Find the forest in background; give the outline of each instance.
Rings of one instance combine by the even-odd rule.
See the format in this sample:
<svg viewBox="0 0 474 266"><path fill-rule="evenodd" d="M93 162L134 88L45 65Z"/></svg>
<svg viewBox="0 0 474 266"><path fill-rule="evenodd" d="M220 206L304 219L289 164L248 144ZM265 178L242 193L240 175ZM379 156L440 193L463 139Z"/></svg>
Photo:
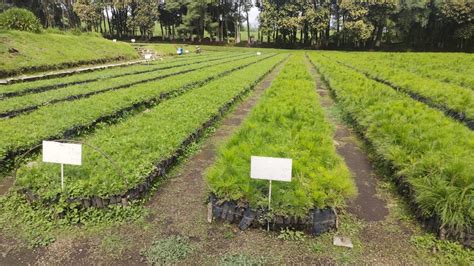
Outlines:
<svg viewBox="0 0 474 266"><path fill-rule="evenodd" d="M366 1L342 0L296 0L292 1L278 0L2 0L0 10L4 11L12 7L24 8L33 12L45 28L76 29L99 32L109 38L140 38L144 40L157 39L163 41L182 41L212 43L231 43L243 45L267 46L293 48L342 49L447 50L472 51L474 44L474 0L371 0ZM249 12L252 7L257 7L260 11L258 28L251 29L249 23Z"/></svg>

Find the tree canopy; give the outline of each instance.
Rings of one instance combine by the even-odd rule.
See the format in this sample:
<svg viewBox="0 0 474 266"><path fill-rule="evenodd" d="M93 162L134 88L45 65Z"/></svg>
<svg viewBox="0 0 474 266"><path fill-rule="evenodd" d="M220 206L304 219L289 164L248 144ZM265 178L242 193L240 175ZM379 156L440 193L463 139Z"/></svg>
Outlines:
<svg viewBox="0 0 474 266"><path fill-rule="evenodd" d="M351 49L355 48L366 49L385 47L400 47L420 49L471 49L474 45L474 1L470 0L297 0L290 1L279 0L4 0L0 8L4 10L14 6L29 9L38 17L44 27L55 27L63 29L80 27L84 30L92 30L100 32L107 36L122 37L140 36L145 39L149 39L155 34L166 40L176 40L230 42L241 43L241 29L246 26L247 42L284 47L302 47ZM249 10L256 6L260 11L258 29L251 31L249 23Z"/></svg>

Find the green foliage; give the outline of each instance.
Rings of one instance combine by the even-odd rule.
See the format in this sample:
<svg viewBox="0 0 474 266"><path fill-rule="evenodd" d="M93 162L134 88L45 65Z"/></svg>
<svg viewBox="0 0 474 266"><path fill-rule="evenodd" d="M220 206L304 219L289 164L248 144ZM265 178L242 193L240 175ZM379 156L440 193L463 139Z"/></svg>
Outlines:
<svg viewBox="0 0 474 266"><path fill-rule="evenodd" d="M364 42L370 38L375 27L367 20L366 16L369 11L368 7L357 2L349 0L342 0L340 5L341 11L347 16L345 20L343 31L356 47L359 47L361 42Z"/></svg>
<svg viewBox="0 0 474 266"><path fill-rule="evenodd" d="M283 56L268 58L256 57L230 63L226 67L218 66L206 69L194 77L200 79L206 79L217 73L243 66L252 62L259 62L241 69L233 71L231 74L210 82L179 97L162 102L157 106L112 126L97 129L93 135L88 136L83 140L88 144L98 148L112 159L121 172L111 165L109 159L92 149L84 148L82 166L65 166L66 192L62 193L57 175L58 171L57 165L42 163L40 157L35 167L23 167L17 179L17 187L28 187L45 200L54 198L58 193L72 197L108 196L121 194L143 182L148 175L155 169L155 164L164 159L171 157L181 145L185 139L198 129L208 120L219 113L219 108L241 93L249 89L279 61ZM139 91L136 87L128 91L132 93L141 93L143 97L150 97L151 92L158 96L162 93L157 87L148 85ZM171 86L179 84L179 88L194 78L190 77L189 79L178 79L174 78L168 81L163 80L159 83ZM106 102L115 108L114 97L106 96ZM127 97L122 100L130 105L131 97ZM91 99L96 106L98 97ZM69 109L74 102L68 103ZM91 112L90 108L84 111Z"/></svg>
<svg viewBox="0 0 474 266"><path fill-rule="evenodd" d="M36 34L28 32L12 31L0 32L0 73L0 77L9 76L27 72L52 69L89 63L93 61L101 61L124 60L137 58L138 54L133 47L128 44L120 42L114 43L101 37L98 37L94 34L81 34L79 37L71 34Z"/></svg>
<svg viewBox="0 0 474 266"><path fill-rule="evenodd" d="M474 37L474 24L468 24L462 27L461 27L454 32L454 37L458 39L464 40L468 40Z"/></svg>
<svg viewBox="0 0 474 266"><path fill-rule="evenodd" d="M310 246L310 250L314 253L322 253L320 252L324 251L324 247L323 244L322 244L318 242L314 243L313 242Z"/></svg>
<svg viewBox="0 0 474 266"><path fill-rule="evenodd" d="M6 197L0 197L0 228L2 228L2 234L8 237L13 237L26 242L29 247L33 248L48 245L55 241L57 232L63 230L71 230L72 226L82 225L91 227L125 223L132 221L142 220L147 214L147 210L139 204L132 202L128 207L114 206L104 209L99 209L91 208L85 211L79 211L71 205L66 203L64 199L49 208L44 208L44 205L31 204L25 200L23 196L15 192Z"/></svg>
<svg viewBox="0 0 474 266"><path fill-rule="evenodd" d="M353 66L377 76L388 80L403 73L404 78L409 79L401 85L410 83L425 87L433 86L436 89L446 87L445 91L459 90L458 86L469 88L474 90L474 65L470 63L474 58L473 54L459 53L380 53L376 52L368 53L361 53L355 52L342 54L336 53L331 53L331 57L349 63ZM394 81L398 83L401 79L397 77ZM407 72L413 73L407 77ZM371 62L371 64L367 64L363 62Z"/></svg>
<svg viewBox="0 0 474 266"><path fill-rule="evenodd" d="M286 241L304 241L306 237L304 232L300 231L295 231L288 228L284 228L286 229L281 229L281 230L277 238Z"/></svg>
<svg viewBox="0 0 474 266"><path fill-rule="evenodd" d="M474 133L466 127L446 117L441 113L422 104L399 92L392 89L387 86L369 79L364 75L334 62L330 58L314 52L310 57L329 84L342 108L356 121L358 128L364 133L364 137L371 143L377 156L389 163L391 171L395 171L395 177L403 177L413 188L415 201L422 210L422 214L428 217L436 216L440 217L444 228L459 232L472 228L474 221L474 214L472 200L474 196Z"/></svg>
<svg viewBox="0 0 474 266"><path fill-rule="evenodd" d="M33 13L25 9L17 8L11 8L0 14L0 29L5 30L15 30L32 32L37 33L41 32L42 27L38 19Z"/></svg>
<svg viewBox="0 0 474 266"><path fill-rule="evenodd" d="M332 58L351 66L371 77L381 79L403 90L417 94L429 100L433 103L439 106L448 108L464 115L467 120L474 120L474 90L467 89L454 84L443 82L448 78L443 74L447 73L445 64L458 64L465 61L467 68L472 69L468 60L473 60L473 56L465 54L463 58L454 54L451 59L445 55L440 57L446 60L432 60L433 54L417 54L415 62L406 63L404 57L410 58L410 55L395 55L400 61L391 62L392 54L380 53L375 55L362 53L340 53L337 52L328 54ZM464 84L464 81L473 81L472 72L464 70L466 77L457 73L452 73L451 77L458 83ZM439 61L438 69L442 68L441 73L429 74L433 71L430 65L436 65ZM417 69L429 77L423 77L416 73L412 73L411 68ZM431 76L437 76L442 79L441 81L432 79ZM370 60L365 59L366 55Z"/></svg>
<svg viewBox="0 0 474 266"><path fill-rule="evenodd" d="M224 234L224 238L229 239L235 238L234 237L234 235L232 231L226 231Z"/></svg>
<svg viewBox="0 0 474 266"><path fill-rule="evenodd" d="M218 158L206 176L210 191L220 198L227 199L248 201L253 208L267 208L268 181L249 178L250 166L250 159L252 155L263 156L293 158L293 177L291 182L273 182L272 187L272 211L277 214L305 216L310 208L330 206L339 207L343 206L346 198L354 194L355 188L348 171L341 159L336 153L332 140L333 129L327 121L319 104L314 82L307 69L302 55L295 55L289 60L264 94L259 102L237 132L218 150Z"/></svg>
<svg viewBox="0 0 474 266"><path fill-rule="evenodd" d="M84 74L78 76L74 75L67 78L57 79L62 83L68 80L80 83L76 85L72 84L62 89L49 90L44 92L28 94L23 96L4 99L0 108L0 114L10 112L40 105L46 105L52 101L59 100L74 96L78 96L89 93L97 93L121 86L131 86L141 82L144 83L152 79L160 79L187 72L195 71L207 67L220 65L241 59L235 56L231 58L226 57L218 58L198 58L198 60L190 60L174 62L167 64L154 63L146 65L137 65L129 67L108 70ZM39 82L34 82L34 84L26 83L17 83L10 86L1 87L0 92L5 91L15 91L20 92L26 88L35 88ZM96 79L91 83L80 82L82 80L86 81L92 79ZM49 80L41 82L44 84L53 83ZM246 54L243 56L247 57L250 55Z"/></svg>
<svg viewBox="0 0 474 266"><path fill-rule="evenodd" d="M127 17L127 26L134 31L136 27L140 30L141 36L147 39L151 38L153 35L153 31L155 24L155 22L158 18L158 11L156 1L150 0L141 0L135 2L136 6L132 10L131 16Z"/></svg>
<svg viewBox="0 0 474 266"><path fill-rule="evenodd" d="M151 247L148 248L144 253L148 261L153 264L166 264L175 263L185 258L192 253L193 249L190 243L188 238L180 236L172 236L167 238L154 241Z"/></svg>
<svg viewBox="0 0 474 266"><path fill-rule="evenodd" d="M0 87L0 94L29 94L26 92L36 90L39 88L48 88L52 89L74 85L74 83L81 83L85 84L103 79L105 81L110 78L125 76L129 76L144 73L152 73L160 70L194 64L201 63L208 60L224 59L223 52L213 52L212 54L204 58L199 56L191 55L179 58L168 58L158 61L150 62L147 64L141 64L131 65L124 67L117 67L94 71L93 72L79 73L73 75L62 77L46 79L42 79L35 81L15 83Z"/></svg>
<svg viewBox="0 0 474 266"><path fill-rule="evenodd" d="M243 265L247 266L252 265L263 265L268 264L268 259L264 257L254 257L242 254L230 254L221 258L220 265L224 265L228 266L233 265L238 265L242 266Z"/></svg>
<svg viewBox="0 0 474 266"><path fill-rule="evenodd" d="M240 34L247 39L251 37L240 30L241 26L247 24L251 8L259 8L259 22L255 37L276 45L296 45L323 47L353 47L366 48L381 47L382 42L397 48L406 47L436 49L453 48L470 50L472 46L473 36L472 32L474 7L473 0L388 0L358 1L350 0L328 1L281 1L265 0L261 1L241 0L237 1L179 0L156 1L152 0L103 1L91 0L76 0L72 2L50 1L43 1L39 4L26 4L19 0L5 2L6 6L26 6L38 15L45 27L76 28L83 26L86 30L100 32L109 36L130 37L138 35L138 31L143 39L148 39L153 35L172 41L182 38L208 38L222 42L240 42Z"/></svg>
<svg viewBox="0 0 474 266"><path fill-rule="evenodd" d="M93 25L95 24L98 19L100 19L101 14L100 16L101 9L97 9L94 5L94 1L88 0L77 0L73 5L73 9L80 19L82 23L85 23L88 30L91 30Z"/></svg>
<svg viewBox="0 0 474 266"><path fill-rule="evenodd" d="M108 256L117 259L119 259L122 255L125 250L125 246L124 239L117 235L106 235L102 240L99 246L100 250Z"/></svg>
<svg viewBox="0 0 474 266"><path fill-rule="evenodd" d="M178 32L179 32L182 38L186 38L191 37L191 40L193 40L195 35L199 36L201 40L204 36L204 23L206 20L206 13L207 1L203 0L196 0L194 1L190 1L187 7L187 13L183 16L182 25L178 28Z"/></svg>
<svg viewBox="0 0 474 266"><path fill-rule="evenodd" d="M373 32L374 28L372 25L362 20L359 20L351 22L347 22L344 30L349 34L346 35L350 36L355 44L355 46L359 46L358 44L359 42L368 40L371 36L372 31Z"/></svg>
<svg viewBox="0 0 474 266"><path fill-rule="evenodd" d="M434 263L444 265L472 265L474 262L474 251L464 248L460 245L456 243L445 240L440 240L431 234L427 234L422 236L413 236L410 241L418 248L422 249L431 254L431 258Z"/></svg>
<svg viewBox="0 0 474 266"><path fill-rule="evenodd" d="M35 112L10 119L0 121L0 158L3 158L8 151L31 147L38 144L42 140L56 136L61 135L65 130L79 126L86 125L103 116L113 114L119 110L138 104L144 101L160 100L162 93L178 90L190 89L203 84L208 78L216 78L224 72L254 61L254 58L243 60L236 60L235 62L229 63L224 67L217 65L186 74L187 79L178 79L175 77L170 77L156 81L140 84L119 90L111 91L90 97L70 102L63 102L52 105L45 106ZM85 86L74 86L78 91ZM97 89L93 85L92 90ZM67 116L63 115L66 113L70 114ZM66 88L65 92L68 93Z"/></svg>

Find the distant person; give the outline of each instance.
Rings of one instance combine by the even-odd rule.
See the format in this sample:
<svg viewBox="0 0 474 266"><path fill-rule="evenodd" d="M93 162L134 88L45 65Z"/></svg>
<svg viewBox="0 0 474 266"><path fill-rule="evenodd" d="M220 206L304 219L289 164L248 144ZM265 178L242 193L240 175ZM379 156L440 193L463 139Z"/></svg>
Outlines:
<svg viewBox="0 0 474 266"><path fill-rule="evenodd" d="M198 46L196 46L196 54L201 54L201 48Z"/></svg>
<svg viewBox="0 0 474 266"><path fill-rule="evenodd" d="M183 48L182 47L178 47L177 52L178 55L182 55L183 53Z"/></svg>

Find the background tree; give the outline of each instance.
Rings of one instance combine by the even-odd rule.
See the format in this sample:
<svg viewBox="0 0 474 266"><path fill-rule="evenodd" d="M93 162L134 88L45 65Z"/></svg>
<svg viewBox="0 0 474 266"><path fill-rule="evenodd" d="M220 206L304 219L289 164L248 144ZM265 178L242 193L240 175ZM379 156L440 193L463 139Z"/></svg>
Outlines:
<svg viewBox="0 0 474 266"><path fill-rule="evenodd" d="M90 29L91 31L93 26L97 26L97 23L100 17L100 13L101 9L97 7L95 2L91 0L78 0L77 2L73 4L73 8L75 13L77 14L80 19L81 22L85 24L86 29L90 31Z"/></svg>
<svg viewBox="0 0 474 266"><path fill-rule="evenodd" d="M158 18L158 5L156 1L152 0L137 0L130 3L129 11L130 15L127 19L127 26L132 31L132 36L136 35L135 31L138 29L143 40L149 40L153 36L153 32L156 22Z"/></svg>
<svg viewBox="0 0 474 266"><path fill-rule="evenodd" d="M2 0L0 11L15 7L25 8L33 12L45 28L51 27L66 29L81 27L86 30L100 32L106 36L124 38L140 35L144 39L149 39L154 35L160 35L163 40L174 41L178 36L185 40L201 42L205 37L222 42L240 42L243 23L247 22L247 37L249 44L251 39L249 17L249 11L254 6L259 9L257 36L258 42L280 47L293 47L302 46L315 48L352 49L382 49L387 48L429 50L474 50L474 0L365 0L361 1L345 0L165 0ZM159 21L159 31L154 32L155 21Z"/></svg>
<svg viewBox="0 0 474 266"><path fill-rule="evenodd" d="M390 22L390 18L396 11L397 5L393 2L387 1L379 2L375 1L373 2L369 2L368 7L367 20L374 26L374 30L371 34L371 45L374 49L374 47L380 47L383 35L384 28L387 31L387 26Z"/></svg>
<svg viewBox="0 0 474 266"><path fill-rule="evenodd" d="M180 32L191 39L192 42L196 36L200 42L204 37L206 17L207 4L207 0L194 0L187 3L186 8L187 6L186 13L183 17L182 26L180 26Z"/></svg>

